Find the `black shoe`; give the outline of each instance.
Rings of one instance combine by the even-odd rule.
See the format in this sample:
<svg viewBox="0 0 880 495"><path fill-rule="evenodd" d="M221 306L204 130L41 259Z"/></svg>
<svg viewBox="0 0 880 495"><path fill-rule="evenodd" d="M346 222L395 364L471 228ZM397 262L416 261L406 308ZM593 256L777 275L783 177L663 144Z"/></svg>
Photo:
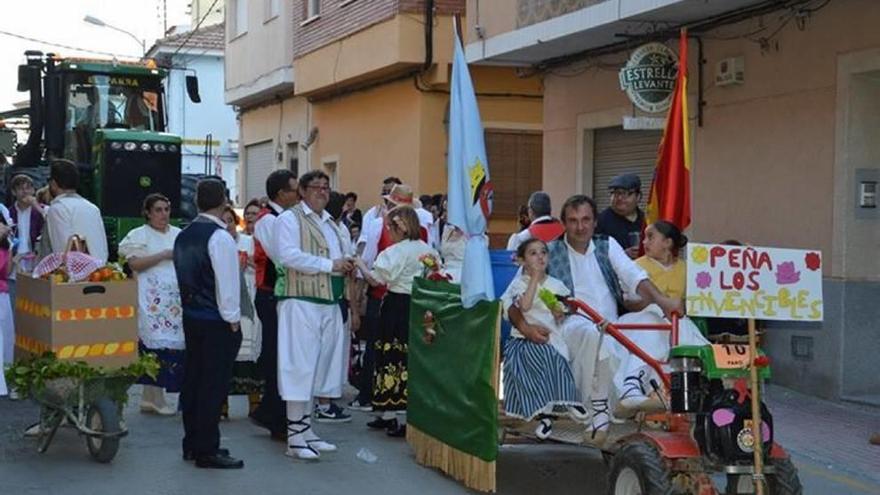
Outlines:
<svg viewBox="0 0 880 495"><path fill-rule="evenodd" d="M182 456L184 461L192 461L196 459L196 454L192 451L185 451ZM220 456L224 456L228 457L230 454L229 450L225 448L218 448L216 455Z"/></svg>
<svg viewBox="0 0 880 495"><path fill-rule="evenodd" d="M398 425L396 419L386 419L378 418L366 424L369 428L376 429L389 429Z"/></svg>
<svg viewBox="0 0 880 495"><path fill-rule="evenodd" d="M395 423L395 425L387 429L386 433L389 437L400 438L406 438L406 424L400 425Z"/></svg>
<svg viewBox="0 0 880 495"><path fill-rule="evenodd" d="M244 463L242 460L218 454L218 455L196 457L195 463L198 468L220 469L240 469L244 467Z"/></svg>

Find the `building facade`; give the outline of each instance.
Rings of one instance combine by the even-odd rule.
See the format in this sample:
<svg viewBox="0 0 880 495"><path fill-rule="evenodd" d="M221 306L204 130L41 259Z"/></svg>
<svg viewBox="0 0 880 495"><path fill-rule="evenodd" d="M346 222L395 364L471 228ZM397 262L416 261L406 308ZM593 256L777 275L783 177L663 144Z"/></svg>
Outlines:
<svg viewBox="0 0 880 495"><path fill-rule="evenodd" d="M274 32L249 20L247 33L227 32L227 102L240 106L245 181L249 194L257 194L259 181L273 168L290 167L300 174L313 168L326 170L335 189L357 192L364 206L377 202L383 177L393 175L412 185L420 195L446 192L446 132L449 98L448 83L451 67L454 15L464 13L465 1L350 0L345 2L321 0L284 2L280 12L285 17ZM521 76L510 67L482 67L472 70L490 149L490 162L497 153L500 167L492 167L497 197L504 197L494 227L501 233L513 229L516 209L532 188L541 188L541 79ZM263 2L251 2L248 16L265 19ZM274 47L263 58L244 55L264 52L269 44Z"/></svg>
<svg viewBox="0 0 880 495"><path fill-rule="evenodd" d="M880 19L880 4L870 0L809 1L781 3L756 0L732 0L725 2L690 2L682 0L574 0L554 3L529 0L493 3L468 0L467 54L472 64L513 64L540 74L544 82L543 184L558 202L572 193L586 193L607 204L607 179L622 170L642 172L648 185L662 130L623 130L624 117L665 117L639 110L621 89L620 70L636 47L659 40L675 50L679 26L690 27L689 100L693 152L691 240L714 242L733 238L752 245L823 250L825 321L817 324L767 323L765 343L773 359L774 381L824 397L880 405L880 384L871 365L880 345L876 324L880 317L876 301L880 300L880 213L865 198L880 176L880 32L874 28Z"/></svg>

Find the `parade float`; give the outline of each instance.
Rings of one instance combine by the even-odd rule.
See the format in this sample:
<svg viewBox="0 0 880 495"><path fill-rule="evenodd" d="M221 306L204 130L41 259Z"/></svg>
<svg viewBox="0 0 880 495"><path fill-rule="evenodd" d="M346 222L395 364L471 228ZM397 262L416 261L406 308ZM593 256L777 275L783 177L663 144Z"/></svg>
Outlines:
<svg viewBox="0 0 880 495"><path fill-rule="evenodd" d="M721 336L709 345L680 346L678 314L665 324L639 325L610 322L581 300L561 298L569 318L588 318L602 335L644 361L659 377L651 384L663 407L611 425L606 438L592 439L586 422L556 419L549 439L537 438L536 423L505 416L500 377L504 338L499 298L516 273L508 251L489 254L485 231L491 208L491 187L480 118L460 42L456 38L451 88L448 159L449 223L463 230L468 242L460 284L418 278L413 285L410 319L407 438L419 463L440 470L475 491L496 492L499 446L511 442L554 442L599 449L608 468L607 494L620 495L716 494L719 477L727 494L749 493L781 495L801 494L802 489L795 466L775 438L774 419L762 400L763 382L770 377L769 358L759 349L756 320L818 321L823 318L821 256L819 251L698 244L689 244L686 304L688 317L734 318L747 320L748 337ZM669 220L683 230L690 224L690 161L685 69L678 74L649 202L648 218ZM627 336L644 331L668 334L670 352L665 362L654 358ZM686 61L687 32L681 30L680 55Z"/></svg>

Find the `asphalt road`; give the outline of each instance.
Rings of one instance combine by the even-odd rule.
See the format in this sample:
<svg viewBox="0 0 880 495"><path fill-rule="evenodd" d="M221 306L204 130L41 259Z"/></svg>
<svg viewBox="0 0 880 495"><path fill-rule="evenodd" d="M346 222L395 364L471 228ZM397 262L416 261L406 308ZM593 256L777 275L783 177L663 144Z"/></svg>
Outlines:
<svg viewBox="0 0 880 495"><path fill-rule="evenodd" d="M423 495L468 493L459 484L436 471L417 465L406 443L369 430L364 425L370 416L357 412L352 423L316 426L319 434L338 445L339 452L325 455L319 463L306 463L283 456L284 445L273 441L245 418L246 404L243 397L232 398L232 420L221 423L224 445L246 461L245 469L238 471L201 470L181 460L179 445L182 429L179 417L161 417L139 413L134 407L138 399L135 393L125 415L130 435L123 439L118 455L111 464L105 465L91 461L82 438L72 429L61 430L46 454L37 454L35 440L22 437L21 430L36 418L38 408L31 402L0 399L0 495L104 495L295 494L360 495L416 494ZM599 453L590 449L556 445L508 445L501 448L498 466L498 489L501 494L603 494L606 489L606 471ZM812 459L801 459L794 453L807 494L880 494L880 485L852 474L824 466ZM367 448L379 458L374 464L363 463L356 455L360 448Z"/></svg>

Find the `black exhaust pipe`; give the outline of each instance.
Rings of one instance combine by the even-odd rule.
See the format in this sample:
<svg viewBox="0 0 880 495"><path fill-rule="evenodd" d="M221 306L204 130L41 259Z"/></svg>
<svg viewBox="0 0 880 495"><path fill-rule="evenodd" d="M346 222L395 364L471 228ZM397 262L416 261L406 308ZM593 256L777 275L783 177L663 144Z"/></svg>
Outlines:
<svg viewBox="0 0 880 495"><path fill-rule="evenodd" d="M24 53L28 63L19 67L19 76L18 87L19 91L28 90L30 94L29 117L29 136L27 142L19 149L15 161L15 165L33 167L39 164L41 157L41 142L43 137L44 119L42 84L43 52L29 50Z"/></svg>

